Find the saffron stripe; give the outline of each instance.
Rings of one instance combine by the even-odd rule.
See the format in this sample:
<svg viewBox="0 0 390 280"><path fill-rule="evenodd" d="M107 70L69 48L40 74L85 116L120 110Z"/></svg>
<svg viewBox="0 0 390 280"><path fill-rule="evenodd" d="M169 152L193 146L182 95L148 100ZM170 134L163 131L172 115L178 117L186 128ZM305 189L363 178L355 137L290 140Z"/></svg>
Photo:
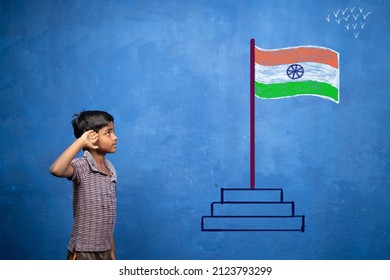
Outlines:
<svg viewBox="0 0 390 280"><path fill-rule="evenodd" d="M283 49L269 50L261 49L257 47L255 49L255 62L262 65L271 66L282 64L289 64L303 62L315 62L327 64L335 68L339 67L338 53L330 49L318 47L304 46L306 47L299 47Z"/></svg>
<svg viewBox="0 0 390 280"><path fill-rule="evenodd" d="M294 82L284 83L270 84L266 84L255 82L255 86L256 96L260 98L271 99L289 97L300 95L313 95L317 96L334 101L334 102L339 103L339 93L337 88L327 83L311 81L305 81L303 82Z"/></svg>

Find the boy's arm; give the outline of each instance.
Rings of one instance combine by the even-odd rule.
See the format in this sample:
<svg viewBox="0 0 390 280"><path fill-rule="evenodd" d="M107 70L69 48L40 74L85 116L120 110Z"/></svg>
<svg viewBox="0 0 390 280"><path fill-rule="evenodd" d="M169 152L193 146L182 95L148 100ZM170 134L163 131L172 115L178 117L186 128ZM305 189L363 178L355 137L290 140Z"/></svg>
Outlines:
<svg viewBox="0 0 390 280"><path fill-rule="evenodd" d="M96 149L99 147L94 145L98 139L98 135L95 131L91 130L86 132L79 138L72 143L54 162L50 168L50 173L55 176L60 177L64 177L66 178L72 176L74 171L73 167L70 164L73 159L77 154L80 150L84 148Z"/></svg>

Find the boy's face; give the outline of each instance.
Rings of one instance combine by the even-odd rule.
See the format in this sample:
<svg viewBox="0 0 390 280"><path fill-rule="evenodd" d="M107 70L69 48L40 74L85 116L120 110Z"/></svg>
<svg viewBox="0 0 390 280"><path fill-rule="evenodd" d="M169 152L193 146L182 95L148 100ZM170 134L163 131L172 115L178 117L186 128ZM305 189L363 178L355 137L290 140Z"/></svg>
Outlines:
<svg viewBox="0 0 390 280"><path fill-rule="evenodd" d="M108 125L102 128L98 131L98 135L99 135L96 145L99 146L99 151L105 154L106 153L114 153L116 150L117 136L115 135L114 128L114 123L110 122Z"/></svg>

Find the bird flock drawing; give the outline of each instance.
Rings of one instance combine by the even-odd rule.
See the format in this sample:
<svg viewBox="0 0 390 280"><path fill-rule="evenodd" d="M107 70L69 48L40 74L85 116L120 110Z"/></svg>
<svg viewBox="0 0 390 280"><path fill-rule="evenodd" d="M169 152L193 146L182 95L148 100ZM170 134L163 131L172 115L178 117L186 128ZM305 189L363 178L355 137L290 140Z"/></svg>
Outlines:
<svg viewBox="0 0 390 280"><path fill-rule="evenodd" d="M327 22L333 22L341 26L347 30L353 32L354 38L358 38L361 31L365 28L367 21L368 17L371 15L371 11L365 11L364 8L358 7L346 7L348 8L340 9L334 11L330 14L328 14L325 18Z"/></svg>

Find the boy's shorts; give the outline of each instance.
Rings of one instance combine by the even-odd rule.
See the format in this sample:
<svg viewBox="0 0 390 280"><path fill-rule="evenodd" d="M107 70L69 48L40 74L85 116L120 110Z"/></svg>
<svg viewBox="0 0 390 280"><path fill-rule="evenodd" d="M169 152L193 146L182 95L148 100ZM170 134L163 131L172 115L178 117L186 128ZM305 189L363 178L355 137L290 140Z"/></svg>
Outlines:
<svg viewBox="0 0 390 280"><path fill-rule="evenodd" d="M77 252L79 251L72 252L68 250L67 258L65 259L70 260L112 260L110 252L110 249L109 251L97 252Z"/></svg>

